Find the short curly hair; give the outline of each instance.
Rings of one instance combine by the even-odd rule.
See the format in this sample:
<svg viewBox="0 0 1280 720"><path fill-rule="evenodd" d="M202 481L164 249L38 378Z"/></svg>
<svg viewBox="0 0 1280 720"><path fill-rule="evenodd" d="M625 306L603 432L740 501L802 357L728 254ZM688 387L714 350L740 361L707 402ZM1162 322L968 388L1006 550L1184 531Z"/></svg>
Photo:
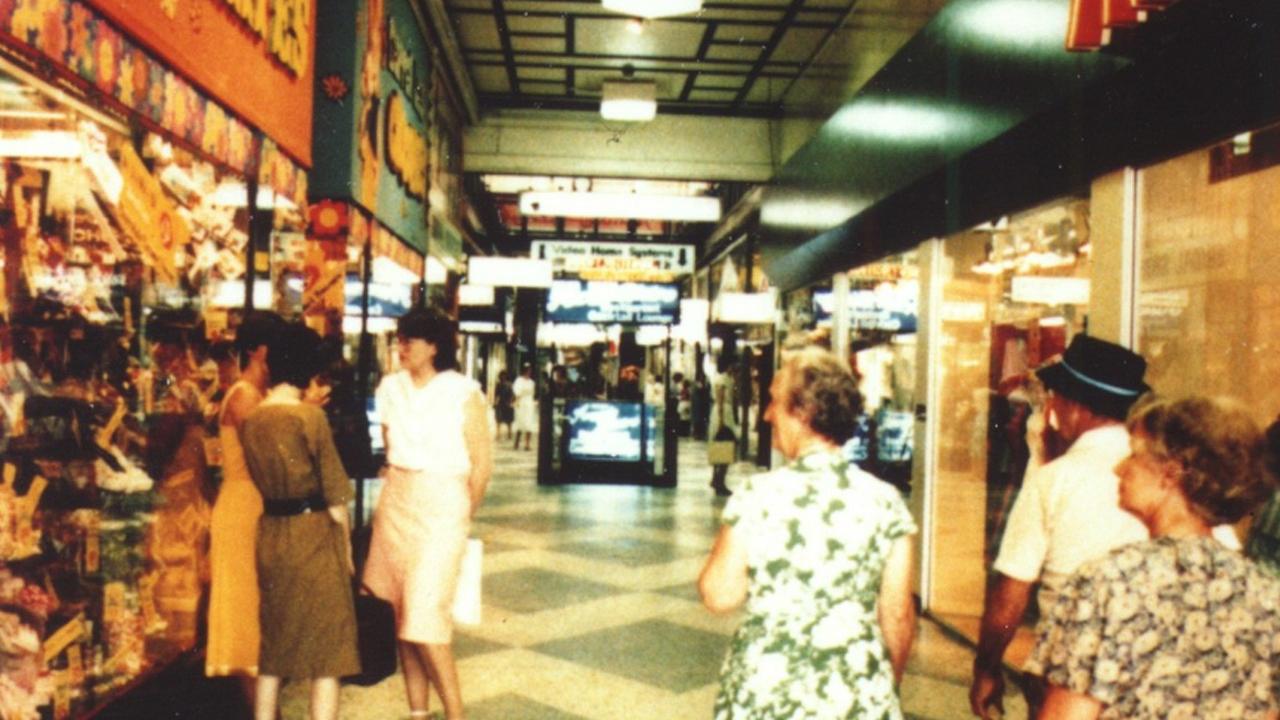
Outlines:
<svg viewBox="0 0 1280 720"><path fill-rule="evenodd" d="M433 368L437 371L444 371L458 368L458 351L459 347L457 322L436 307L415 306L399 318L397 324L397 336L408 339L422 339L436 347L436 354L433 360Z"/></svg>
<svg viewBox="0 0 1280 720"><path fill-rule="evenodd" d="M857 419L863 411L863 399L857 387L855 379L847 364L828 350L814 345L787 355L783 364L783 371L788 373L782 397L778 398L784 410L805 420L812 431L841 446L853 435Z"/></svg>
<svg viewBox="0 0 1280 720"><path fill-rule="evenodd" d="M1182 468L1179 483L1194 512L1212 525L1235 523L1271 496L1276 481L1268 467L1269 455L1267 437L1240 403L1227 399L1196 396L1180 399L1152 398L1139 402L1130 412L1127 423L1130 433L1142 436L1147 442L1149 451L1158 458L1175 462Z"/></svg>

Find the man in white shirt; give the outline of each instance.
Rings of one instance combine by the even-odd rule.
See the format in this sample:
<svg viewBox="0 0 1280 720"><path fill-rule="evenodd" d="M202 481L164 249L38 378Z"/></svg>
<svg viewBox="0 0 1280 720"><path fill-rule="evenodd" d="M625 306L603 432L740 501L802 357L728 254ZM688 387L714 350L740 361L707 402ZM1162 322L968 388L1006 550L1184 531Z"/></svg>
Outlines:
<svg viewBox="0 0 1280 720"><path fill-rule="evenodd" d="M1117 345L1084 335L1075 336L1060 362L1041 367L1036 373L1049 392L1046 408L1046 420L1070 446L1063 455L1028 473L1014 504L988 586L970 695L972 713L981 718L999 717L994 710L1003 713L1003 654L1021 622L1035 582L1041 583L1038 599L1041 610L1047 612L1061 583L1083 563L1107 554L1111 549L1148 538L1146 528L1134 517L1121 509L1118 503L1118 479L1113 469L1130 451L1128 433L1123 422L1131 405L1150 389L1143 381L1146 365L1144 358ZM1024 685L1032 718L1039 707L1038 678L1029 678Z"/></svg>

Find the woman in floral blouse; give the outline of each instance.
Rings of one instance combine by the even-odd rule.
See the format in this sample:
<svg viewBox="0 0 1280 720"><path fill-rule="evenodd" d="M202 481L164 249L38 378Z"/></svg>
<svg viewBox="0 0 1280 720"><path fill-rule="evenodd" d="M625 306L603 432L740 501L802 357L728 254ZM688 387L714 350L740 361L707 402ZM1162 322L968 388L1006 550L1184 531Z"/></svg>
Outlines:
<svg viewBox="0 0 1280 720"><path fill-rule="evenodd" d="M1152 539L1124 547L1080 569L1067 583L1037 629L1038 641L1027 668L1045 678L1050 686L1040 718L1141 718L1179 720L1278 718L1273 664L1280 655L1280 583L1239 553L1225 548L1209 535L1213 525L1236 522L1269 495L1272 481L1263 461L1268 449L1262 432L1243 409L1225 401L1193 398L1175 401L1161 400L1139 405L1130 413L1131 453L1118 467L1120 505L1147 525Z"/></svg>
<svg viewBox="0 0 1280 720"><path fill-rule="evenodd" d="M775 377L765 418L773 426L773 444L789 461L783 468L750 478L725 507L722 527L698 582L703 601L712 612L726 612L746 603L746 613L723 666L715 711L717 720L775 718L781 720L853 718L896 719L902 718L895 686L902 676L914 632L915 614L910 581L914 524L898 491L847 462L840 453L861 410L861 400L848 367L829 352L812 347L792 356Z"/></svg>

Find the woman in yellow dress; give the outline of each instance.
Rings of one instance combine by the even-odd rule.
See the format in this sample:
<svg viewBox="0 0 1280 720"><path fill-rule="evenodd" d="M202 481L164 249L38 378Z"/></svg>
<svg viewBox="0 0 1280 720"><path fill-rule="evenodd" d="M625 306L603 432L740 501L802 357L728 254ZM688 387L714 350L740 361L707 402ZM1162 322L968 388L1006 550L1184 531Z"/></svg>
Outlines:
<svg viewBox="0 0 1280 720"><path fill-rule="evenodd" d="M259 655L259 595L255 559L255 540L258 522L263 510L262 497L250 477L239 436L239 431L247 415L261 403L269 383L267 360L267 343L283 323L279 317L268 313L256 313L246 318L236 332L236 344L241 360L241 376L228 390L222 404L218 429L222 455L222 483L212 512L211 529L211 585L206 656L206 674L210 676L238 676L251 708Z"/></svg>

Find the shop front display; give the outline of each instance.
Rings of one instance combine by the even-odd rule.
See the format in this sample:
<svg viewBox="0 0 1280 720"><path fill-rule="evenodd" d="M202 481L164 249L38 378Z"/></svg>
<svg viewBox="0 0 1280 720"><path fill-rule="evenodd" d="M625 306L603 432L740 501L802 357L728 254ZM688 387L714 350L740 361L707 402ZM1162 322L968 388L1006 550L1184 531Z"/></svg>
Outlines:
<svg viewBox="0 0 1280 720"><path fill-rule="evenodd" d="M259 276L268 290L276 276L284 289L301 264L283 240L296 236L306 215L306 179L296 138L265 135L194 83L173 42L140 44L166 31L138 23L181 24L198 15L208 37L223 32L220 14L149 15L161 5L71 2L0 6L0 246L4 266L0 291L0 662L0 718L62 718L92 715L197 646L208 579L208 525L217 486L216 402L228 379L209 347L230 335L249 295L245 282ZM285 83L299 87L310 110L309 61ZM309 146L310 112L288 116L306 126ZM254 85L268 78L246 61ZM258 306L280 306L273 297Z"/></svg>
<svg viewBox="0 0 1280 720"><path fill-rule="evenodd" d="M975 633L983 602L986 572L998 551L1006 517L1016 497L1031 452L1025 435L1031 413L1042 403L1042 394L1030 371L1063 350L1071 336L1087 329L1091 264L1088 202L1066 199L944 239L942 268L937 356L937 406L940 410L934 459L936 466L933 488L929 607L967 632Z"/></svg>
<svg viewBox="0 0 1280 720"><path fill-rule="evenodd" d="M1280 316L1280 250L1274 241L1279 224L1274 209L1280 198L1280 167L1276 163L1277 128L1271 126L1140 170L1135 349L1148 361L1147 381L1158 392L1175 396L1198 393L1246 399L1256 421L1267 425L1280 413L1280 360L1276 340Z"/></svg>

